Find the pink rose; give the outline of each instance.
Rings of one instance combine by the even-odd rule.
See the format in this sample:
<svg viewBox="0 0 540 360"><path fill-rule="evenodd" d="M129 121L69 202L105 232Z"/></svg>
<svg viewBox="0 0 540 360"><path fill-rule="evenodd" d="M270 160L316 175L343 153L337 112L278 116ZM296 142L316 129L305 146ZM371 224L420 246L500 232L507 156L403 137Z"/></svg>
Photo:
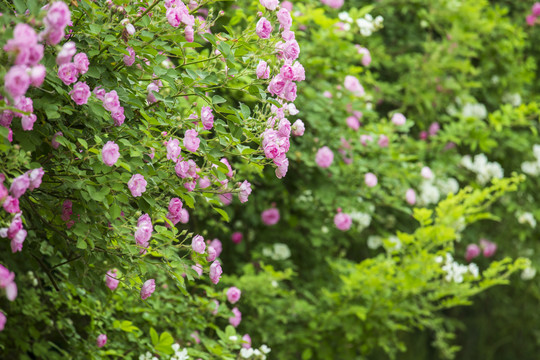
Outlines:
<svg viewBox="0 0 540 360"><path fill-rule="evenodd" d="M410 188L406 191L406 195L405 195L407 203L411 204L409 205L414 205L416 202L416 195L415 191L411 188Z"/></svg>
<svg viewBox="0 0 540 360"><path fill-rule="evenodd" d="M377 185L378 184L378 180L375 174L374 174L370 172L365 175L365 184L369 187L373 187Z"/></svg>
<svg viewBox="0 0 540 360"><path fill-rule="evenodd" d="M341 212L341 209L338 209L338 213L334 216L334 223L337 228L342 231L346 231L349 230L352 224L352 220L350 216L348 214Z"/></svg>
<svg viewBox="0 0 540 360"><path fill-rule="evenodd" d="M102 161L108 166L112 166L116 163L120 156L119 150L119 146L113 141L109 141L103 146L101 154L102 154Z"/></svg>
<svg viewBox="0 0 540 360"><path fill-rule="evenodd" d="M57 65L60 65L70 63L73 57L76 53L76 45L74 42L70 41L65 43L62 47L60 51L57 55L56 60Z"/></svg>
<svg viewBox="0 0 540 360"><path fill-rule="evenodd" d="M531 9L532 15L536 16L536 17L540 16L540 2L535 2L537 3L534 3Z"/></svg>
<svg viewBox="0 0 540 360"><path fill-rule="evenodd" d="M237 327L240 323L242 319L242 315L240 311L239 311L237 307L236 307L232 309L232 311L234 316L229 318L229 322L232 326Z"/></svg>
<svg viewBox="0 0 540 360"><path fill-rule="evenodd" d="M534 26L536 22L537 18L535 15L529 15L526 17L526 21L529 26Z"/></svg>
<svg viewBox="0 0 540 360"><path fill-rule="evenodd" d="M274 11L277 7L279 3L279 0L260 0L261 5L265 7L267 9L271 11Z"/></svg>
<svg viewBox="0 0 540 360"><path fill-rule="evenodd" d="M428 132L429 136L435 136L438 132L440 130L440 126L438 122L433 122L430 126Z"/></svg>
<svg viewBox="0 0 540 360"><path fill-rule="evenodd" d="M68 94L70 94L73 101L78 105L80 105L87 104L88 98L89 98L91 94L89 86L84 82L77 82L74 86L72 91Z"/></svg>
<svg viewBox="0 0 540 360"><path fill-rule="evenodd" d="M96 97L97 98L102 101L105 99L105 95L107 94L106 90L100 86L96 86L98 87L94 88L93 92Z"/></svg>
<svg viewBox="0 0 540 360"><path fill-rule="evenodd" d="M356 77L349 75L345 77L344 86L347 90L348 90L355 94L357 96L362 96L365 94L365 90Z"/></svg>
<svg viewBox="0 0 540 360"><path fill-rule="evenodd" d="M183 140L184 146L187 150L192 152L196 152L198 148L200 143L200 139L198 137L198 133L196 130L190 129L185 132L184 141Z"/></svg>
<svg viewBox="0 0 540 360"><path fill-rule="evenodd" d="M404 125L406 123L406 119L404 115L400 113L396 113L392 116L391 120L395 125L400 126Z"/></svg>
<svg viewBox="0 0 540 360"><path fill-rule="evenodd" d="M142 195L146 190L146 187L147 183L143 175L139 174L134 174L128 182L128 187L134 197L138 197Z"/></svg>
<svg viewBox="0 0 540 360"><path fill-rule="evenodd" d="M183 207L183 205L182 201L178 198L172 198L169 203L168 210L170 214L175 215L179 215Z"/></svg>
<svg viewBox="0 0 540 360"><path fill-rule="evenodd" d="M212 129L214 120L214 116L212 112L212 108L209 106L203 106L201 109L201 119L203 126L205 130L209 130Z"/></svg>
<svg viewBox="0 0 540 360"><path fill-rule="evenodd" d="M278 209L273 207L263 211L261 214L261 218L264 224L268 226L271 226L277 224L277 223L280 219L280 214Z"/></svg>
<svg viewBox="0 0 540 360"><path fill-rule="evenodd" d="M30 84L31 79L27 71L26 66L16 65L11 67L9 71L5 74L4 79L5 88L9 95L16 98L25 94Z"/></svg>
<svg viewBox="0 0 540 360"><path fill-rule="evenodd" d="M77 69L74 63L66 63L59 66L58 74L59 78L63 81L65 85L69 85L76 82L79 74Z"/></svg>
<svg viewBox="0 0 540 360"><path fill-rule="evenodd" d="M322 3L329 6L330 7L337 9L343 6L344 2L344 0L321 0Z"/></svg>
<svg viewBox="0 0 540 360"><path fill-rule="evenodd" d="M155 290L156 286L155 285L155 279L149 279L151 280L147 280L143 285L141 289L140 295L142 300L145 300L152 295Z"/></svg>
<svg viewBox="0 0 540 360"><path fill-rule="evenodd" d="M29 190L33 190L40 187L44 173L44 171L42 167L41 168L37 168L29 171L27 172L30 183L28 188Z"/></svg>
<svg viewBox="0 0 540 360"><path fill-rule="evenodd" d="M106 274L106 285L109 289L113 291L118 287L119 281L117 278L117 269L110 269Z"/></svg>
<svg viewBox="0 0 540 360"><path fill-rule="evenodd" d="M249 349L251 348L251 344L252 342L250 337L249 334L245 334L242 338L243 343L242 346L244 348Z"/></svg>
<svg viewBox="0 0 540 360"><path fill-rule="evenodd" d="M210 247L212 247L216 252L216 257L219 257L222 251L222 244L220 240L216 238L217 239L213 239L210 243Z"/></svg>
<svg viewBox="0 0 540 360"><path fill-rule="evenodd" d="M170 138L166 145L167 155L167 159L177 163L181 153L181 149L179 144L179 140Z"/></svg>
<svg viewBox="0 0 540 360"><path fill-rule="evenodd" d="M292 67L294 75L293 81L304 81L305 79L305 70L302 64L297 61L295 61Z"/></svg>
<svg viewBox="0 0 540 360"><path fill-rule="evenodd" d="M289 160L286 157L276 169L275 172L276 177L279 179L285 177L288 171Z"/></svg>
<svg viewBox="0 0 540 360"><path fill-rule="evenodd" d="M193 237L192 242L192 250L197 253L202 254L204 254L206 247L203 236L197 235Z"/></svg>
<svg viewBox="0 0 540 360"><path fill-rule="evenodd" d="M430 168L426 166L424 166L421 170L421 176L426 179L429 180L433 179L434 175Z"/></svg>
<svg viewBox="0 0 540 360"><path fill-rule="evenodd" d="M21 119L21 123L23 130L28 131L32 130L33 128L33 126L37 119L37 117L35 114L31 114L27 116L25 115L23 115Z"/></svg>
<svg viewBox="0 0 540 360"><path fill-rule="evenodd" d="M135 52L133 48L131 47L127 47L126 50L128 51L129 55L124 55L123 60L125 65L127 66L131 66L134 64L135 60Z"/></svg>
<svg viewBox="0 0 540 360"><path fill-rule="evenodd" d="M334 155L332 151L327 146L323 146L323 147L319 149L317 153L315 159L315 163L316 161L317 165L323 168L327 168L332 164L334 157Z"/></svg>
<svg viewBox="0 0 540 360"><path fill-rule="evenodd" d="M466 249L466 251L465 258L467 262L469 262L473 259L480 255L481 250L479 246L475 244L469 244Z"/></svg>
<svg viewBox="0 0 540 360"><path fill-rule="evenodd" d="M46 74L46 69L44 65L40 64L37 65L31 68L30 75L31 82L32 86L36 87L40 87L42 84L45 78Z"/></svg>
<svg viewBox="0 0 540 360"><path fill-rule="evenodd" d="M192 265L191 268L197 273L199 277L202 276L203 273L203 269L201 265L199 264L194 264L196 265Z"/></svg>
<svg viewBox="0 0 540 360"><path fill-rule="evenodd" d="M217 253L215 249L211 246L209 246L208 245L207 250L208 255L206 259L209 263L210 262L214 261L217 257Z"/></svg>
<svg viewBox="0 0 540 360"><path fill-rule="evenodd" d="M20 212L18 199L14 197L8 195L5 199L2 205L5 211L12 214Z"/></svg>
<svg viewBox="0 0 540 360"><path fill-rule="evenodd" d="M284 58L289 60L292 61L296 60L299 56L300 52L300 48L297 41L293 39L293 40L286 41L285 43L280 45L279 48L280 52Z"/></svg>
<svg viewBox="0 0 540 360"><path fill-rule="evenodd" d="M58 149L60 145L61 144L57 141L56 140L58 136L63 136L63 134L62 132L58 132L54 134L52 140L51 139L51 144L54 149Z"/></svg>
<svg viewBox="0 0 540 360"><path fill-rule="evenodd" d="M369 66L372 60L371 55L368 49L364 47L357 45L358 53L362 55L362 59L361 61L363 66L367 67L368 66Z"/></svg>
<svg viewBox="0 0 540 360"><path fill-rule="evenodd" d="M305 131L305 127L303 121L299 119L295 121L291 128L293 136L301 136L303 135Z"/></svg>
<svg viewBox="0 0 540 360"><path fill-rule="evenodd" d="M282 7L277 13L277 18L280 24L280 27L285 30L289 30L292 25L292 19L290 14L288 10Z"/></svg>
<svg viewBox="0 0 540 360"><path fill-rule="evenodd" d="M266 61L260 60L257 66L256 71L256 75L258 79L268 79L270 75L270 69Z"/></svg>
<svg viewBox="0 0 540 360"><path fill-rule="evenodd" d="M234 244L238 244L242 241L243 237L243 234L240 232L233 232L231 236L231 240L232 240Z"/></svg>
<svg viewBox="0 0 540 360"><path fill-rule="evenodd" d="M494 255L497 249L497 245L494 243L488 240L484 239L480 239L480 246L483 250L483 256L487 258L488 257L490 257Z"/></svg>
<svg viewBox="0 0 540 360"><path fill-rule="evenodd" d="M119 98L116 91L114 90L110 92L109 92L104 95L103 102L103 107L107 110L112 112L113 111L120 107L120 103Z"/></svg>
<svg viewBox="0 0 540 360"><path fill-rule="evenodd" d="M240 299L241 295L241 290L236 287L230 287L227 291L227 297L228 301L232 304L235 304Z"/></svg>
<svg viewBox="0 0 540 360"><path fill-rule="evenodd" d="M284 90L287 83L287 81L279 74L273 78L270 82L268 86L268 90L271 94L275 95L279 95L283 93Z"/></svg>
<svg viewBox="0 0 540 360"><path fill-rule="evenodd" d="M389 143L389 138L385 135L380 135L378 142L379 147L383 148L388 147Z"/></svg>
<svg viewBox="0 0 540 360"><path fill-rule="evenodd" d="M1 310L0 313L0 331L2 331L4 330L7 319L5 315Z"/></svg>
<svg viewBox="0 0 540 360"><path fill-rule="evenodd" d="M244 203L248 201L248 198L252 191L251 186L251 184L246 180L245 180L240 184L239 189L238 197L241 203Z"/></svg>
<svg viewBox="0 0 540 360"><path fill-rule="evenodd" d="M270 22L264 17L262 17L258 22L256 25L256 32L259 37L263 39L267 39L270 38L271 33L273 29L273 28Z"/></svg>
<svg viewBox="0 0 540 360"><path fill-rule="evenodd" d="M194 30L192 26L186 26L185 30L184 32L186 41L190 43L194 41Z"/></svg>
<svg viewBox="0 0 540 360"><path fill-rule="evenodd" d="M44 20L45 23L48 27L64 29L70 22L71 18L70 15L71 15L68 7L63 1L58 1L51 4L49 8L46 16Z"/></svg>
<svg viewBox="0 0 540 360"><path fill-rule="evenodd" d="M360 125L360 123L358 119L354 116L348 116L346 120L347 126L356 131L359 129Z"/></svg>
<svg viewBox="0 0 540 360"><path fill-rule="evenodd" d="M107 342L107 336L104 334L100 334L97 338L96 342L98 347L103 347Z"/></svg>
<svg viewBox="0 0 540 360"><path fill-rule="evenodd" d="M223 272L222 268L219 261L215 260L210 266L209 272L209 276L213 284L217 284L218 283Z"/></svg>
<svg viewBox="0 0 540 360"><path fill-rule="evenodd" d="M14 179L10 187L10 193L16 198L18 198L24 194L30 185L30 180L27 173L24 173L26 174L21 175Z"/></svg>

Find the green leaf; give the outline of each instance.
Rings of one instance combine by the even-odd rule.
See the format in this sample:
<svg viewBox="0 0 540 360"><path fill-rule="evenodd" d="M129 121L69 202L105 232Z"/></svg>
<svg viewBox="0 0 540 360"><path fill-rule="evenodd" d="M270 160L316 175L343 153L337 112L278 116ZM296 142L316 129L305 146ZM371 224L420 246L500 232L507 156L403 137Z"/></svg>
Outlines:
<svg viewBox="0 0 540 360"><path fill-rule="evenodd" d="M225 103L226 101L227 100L222 97L218 95L214 95L212 98L212 104L217 105L215 104Z"/></svg>

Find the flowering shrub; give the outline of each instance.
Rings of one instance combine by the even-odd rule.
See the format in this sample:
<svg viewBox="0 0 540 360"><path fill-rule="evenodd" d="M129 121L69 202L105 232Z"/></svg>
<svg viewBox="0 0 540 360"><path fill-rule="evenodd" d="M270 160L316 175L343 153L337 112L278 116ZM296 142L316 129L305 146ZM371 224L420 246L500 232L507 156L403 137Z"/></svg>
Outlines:
<svg viewBox="0 0 540 360"><path fill-rule="evenodd" d="M417 333L444 358L456 357L456 320L465 320L473 329L484 328L457 306L470 305L473 297L496 285L508 284L512 273L522 270L522 279L534 279L537 245L530 245L536 229L535 182L515 172L538 175L540 154L535 136L540 112L535 102L535 54L528 38L539 11L531 4L491 5L486 1L421 1L399 4L385 0L367 6L338 0L220 2L216 1L57 1L19 0L0 4L1 87L0 112L0 236L3 240L0 261L0 348L5 357L56 358L197 359L388 358L415 347Z"/></svg>

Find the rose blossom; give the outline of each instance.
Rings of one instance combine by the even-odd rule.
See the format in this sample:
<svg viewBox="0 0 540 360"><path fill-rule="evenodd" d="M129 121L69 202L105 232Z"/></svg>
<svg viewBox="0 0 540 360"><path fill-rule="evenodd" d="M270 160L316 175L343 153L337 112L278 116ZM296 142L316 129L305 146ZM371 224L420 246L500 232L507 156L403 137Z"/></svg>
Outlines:
<svg viewBox="0 0 540 360"><path fill-rule="evenodd" d="M179 140L170 138L167 142L166 148L167 152L167 159L177 163L181 153L181 149L179 144Z"/></svg>
<svg viewBox="0 0 540 360"><path fill-rule="evenodd" d="M106 285L109 289L113 291L118 287L119 281L117 278L117 269L110 269L106 274Z"/></svg>
<svg viewBox="0 0 540 360"><path fill-rule="evenodd" d="M25 115L23 115L21 119L21 125L24 131L29 131L33 129L33 126L37 119L37 117L35 114L31 114L27 116Z"/></svg>
<svg viewBox="0 0 540 360"><path fill-rule="evenodd" d="M194 152L196 152L198 148L200 143L200 139L198 137L198 133L196 130L190 129L185 132L185 135L183 143L184 143L184 147L189 151Z"/></svg>
<svg viewBox="0 0 540 360"><path fill-rule="evenodd" d="M87 104L88 98L89 98L91 94L89 86L84 82L77 82L74 86L72 92L71 90L69 94L70 94L73 101L78 105L80 105Z"/></svg>
<svg viewBox="0 0 540 360"><path fill-rule="evenodd" d="M252 341L249 335L250 334L245 334L242 338L242 339L244 343L242 344L242 348L249 349L251 348L251 345Z"/></svg>
<svg viewBox="0 0 540 360"><path fill-rule="evenodd" d="M18 199L14 197L8 195L5 199L2 205L5 211L9 213L16 213L20 212Z"/></svg>
<svg viewBox="0 0 540 360"><path fill-rule="evenodd" d="M206 247L203 236L197 235L193 237L192 242L192 250L197 253L202 254L204 254Z"/></svg>
<svg viewBox="0 0 540 360"><path fill-rule="evenodd" d="M483 250L483 256L486 257L490 257L494 255L497 249L497 245L494 243L488 240L484 239L480 239L480 245Z"/></svg>
<svg viewBox="0 0 540 360"><path fill-rule="evenodd" d="M230 287L227 291L227 297L228 301L232 304L234 304L240 299L241 295L241 290L236 287Z"/></svg>
<svg viewBox="0 0 540 360"><path fill-rule="evenodd" d="M124 55L123 60L125 65L127 66L131 66L134 64L135 60L135 52L133 48L132 47L128 47L127 46L126 51L128 51L129 55Z"/></svg>
<svg viewBox="0 0 540 360"><path fill-rule="evenodd" d="M365 90L356 77L349 75L345 77L344 85L346 89L352 92L356 95L358 96L362 96L365 94Z"/></svg>
<svg viewBox="0 0 540 360"><path fill-rule="evenodd" d="M76 82L79 74L77 69L74 63L67 63L59 66L58 73L59 78L62 80L65 85L69 85Z"/></svg>
<svg viewBox="0 0 540 360"><path fill-rule="evenodd" d="M242 317L242 315L238 308L236 307L232 309L234 316L229 318L229 322L232 326L236 327L240 324Z"/></svg>
<svg viewBox="0 0 540 360"><path fill-rule="evenodd" d="M379 147L384 148L384 147L388 147L389 143L389 138L385 135L380 135L378 142Z"/></svg>
<svg viewBox="0 0 540 360"><path fill-rule="evenodd" d="M251 186L251 184L246 180L240 184L239 189L238 197L241 203L244 203L248 201L248 198L252 191Z"/></svg>
<svg viewBox="0 0 540 360"><path fill-rule="evenodd" d="M360 125L360 123L358 119L354 116L348 116L346 120L347 126L356 131L359 129Z"/></svg>
<svg viewBox="0 0 540 360"><path fill-rule="evenodd" d="M434 176L433 173L429 167L425 166L421 169L421 176L426 179L429 180L433 179Z"/></svg>
<svg viewBox="0 0 540 360"><path fill-rule="evenodd" d="M264 17L262 17L258 22L256 25L256 32L259 37L263 39L267 39L270 38L271 33L273 29L273 28L270 22Z"/></svg>
<svg viewBox="0 0 540 360"><path fill-rule="evenodd" d="M256 71L256 75L258 79L268 79L270 75L270 68L268 65L266 61L260 60L257 66Z"/></svg>
<svg viewBox="0 0 540 360"><path fill-rule="evenodd" d="M466 249L466 251L465 258L467 262L469 262L473 259L480 255L481 251L480 247L478 245L474 244L469 244Z"/></svg>
<svg viewBox="0 0 540 360"><path fill-rule="evenodd" d="M6 323L7 319L5 315L1 310L0 313L0 332L3 331Z"/></svg>
<svg viewBox="0 0 540 360"><path fill-rule="evenodd" d="M143 285L141 289L140 294L142 300L145 300L152 295L155 290L156 286L155 285L155 279L148 279Z"/></svg>
<svg viewBox="0 0 540 360"><path fill-rule="evenodd" d="M281 8L276 14L278 20L280 24L280 28L281 28L285 30L289 30L292 25L292 19L290 14L288 10L284 8Z"/></svg>
<svg viewBox="0 0 540 360"><path fill-rule="evenodd" d="M44 171L42 167L40 168L33 169L27 172L30 183L29 184L28 190L33 190L40 187L44 173Z"/></svg>
<svg viewBox="0 0 540 360"><path fill-rule="evenodd" d="M134 174L128 182L128 187L134 197L138 197L142 195L146 190L146 187L147 183L143 175L139 174Z"/></svg>
<svg viewBox="0 0 540 360"><path fill-rule="evenodd" d="M411 188L410 188L406 191L406 195L405 195L407 203L411 204L409 205L414 205L416 202L416 195L415 191Z"/></svg>
<svg viewBox="0 0 540 360"><path fill-rule="evenodd" d="M303 121L299 119L295 121L291 128L293 136L301 136L303 135L305 131L305 127Z"/></svg>
<svg viewBox="0 0 540 360"><path fill-rule="evenodd" d="M80 74L84 74L88 71L89 65L89 61L87 55L84 53L79 53L74 56L73 61L75 65L76 68Z"/></svg>
<svg viewBox="0 0 540 360"><path fill-rule="evenodd" d="M4 85L7 92L14 98L24 95L30 85L31 79L26 70L26 66L16 65L11 67L4 77Z"/></svg>
<svg viewBox="0 0 540 360"><path fill-rule="evenodd" d="M24 194L30 185L30 180L27 173L25 173L15 178L12 183L10 187L10 193L16 198L18 198Z"/></svg>
<svg viewBox="0 0 540 360"><path fill-rule="evenodd" d="M347 214L342 212L340 208L339 208L337 213L334 217L334 223L337 228L342 231L346 231L349 230L352 224L352 220L350 216Z"/></svg>
<svg viewBox="0 0 540 360"><path fill-rule="evenodd" d="M203 106L201 109L201 121L205 130L209 130L212 129L214 120L214 116L212 112L212 108L209 106Z"/></svg>
<svg viewBox="0 0 540 360"><path fill-rule="evenodd" d="M107 343L107 336L104 334L100 334L97 338L96 343L97 341L97 346L101 348L102 347Z"/></svg>
<svg viewBox="0 0 540 360"><path fill-rule="evenodd" d="M220 240L216 238L210 242L210 246L215 249L216 253L216 257L219 257L222 251L222 244Z"/></svg>
<svg viewBox="0 0 540 360"><path fill-rule="evenodd" d="M332 164L334 156L332 151L327 146L323 146L323 147L319 149L316 155L315 160L318 166L322 167L323 168L327 168Z"/></svg>
<svg viewBox="0 0 540 360"><path fill-rule="evenodd" d="M240 232L233 232L231 236L231 241L232 239L233 243L238 244L242 241L243 237L243 234Z"/></svg>
<svg viewBox="0 0 540 360"><path fill-rule="evenodd" d="M261 214L261 218L264 224L268 226L276 225L280 218L280 214L278 209L273 207L266 210L264 210Z"/></svg>
<svg viewBox="0 0 540 360"><path fill-rule="evenodd" d="M262 5L267 9L271 11L274 11L277 7L279 3L279 1L277 0L260 0L261 5Z"/></svg>
<svg viewBox="0 0 540 360"><path fill-rule="evenodd" d="M102 154L102 161L108 166L112 166L116 163L120 156L119 150L119 146L113 141L109 141L103 146L101 154Z"/></svg>
<svg viewBox="0 0 540 360"><path fill-rule="evenodd" d="M217 253L213 246L209 245L207 248L207 251L208 255L206 259L209 263L210 262L214 261L217 257Z"/></svg>
<svg viewBox="0 0 540 360"><path fill-rule="evenodd" d="M368 172L369 173L365 174L365 184L369 187L373 187L377 185L378 181L378 180L375 174Z"/></svg>
<svg viewBox="0 0 540 360"><path fill-rule="evenodd" d="M400 126L404 125L406 122L406 118L403 114L399 113L395 113L392 117L391 120L395 125Z"/></svg>
<svg viewBox="0 0 540 360"><path fill-rule="evenodd" d="M213 284L217 284L218 283L223 272L220 262L216 260L210 266L209 272L209 276Z"/></svg>

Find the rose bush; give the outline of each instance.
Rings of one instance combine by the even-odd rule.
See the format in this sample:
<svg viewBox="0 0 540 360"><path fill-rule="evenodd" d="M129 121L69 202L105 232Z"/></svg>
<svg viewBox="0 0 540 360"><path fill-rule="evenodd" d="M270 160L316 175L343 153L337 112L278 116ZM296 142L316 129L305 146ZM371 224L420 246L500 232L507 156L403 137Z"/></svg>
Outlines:
<svg viewBox="0 0 540 360"><path fill-rule="evenodd" d="M443 358L481 358L480 354L494 354L489 341L498 328L511 335L506 319L517 317L531 330L540 319L523 315L506 305L515 292L525 296L519 302L531 308L538 286L513 276L512 287L498 288L498 298L479 296L479 303L471 308L472 297L495 285L508 284L511 274L520 270L524 280L534 278L538 246L534 244L537 188L533 178L540 173L540 151L535 138L540 113L535 96L536 51L530 42L536 31L533 5L468 0L399 2L384 0L372 4L338 1L179 1L58 1L19 0L2 3L0 21L2 98L0 102L0 237L0 347L7 358L246 359L433 358L432 348ZM520 359L534 358L539 342L527 332ZM502 314L500 323L479 313L487 306ZM466 340L473 331L483 344L473 351ZM506 347L499 357L512 359L513 347ZM457 332L461 320L470 330Z"/></svg>

